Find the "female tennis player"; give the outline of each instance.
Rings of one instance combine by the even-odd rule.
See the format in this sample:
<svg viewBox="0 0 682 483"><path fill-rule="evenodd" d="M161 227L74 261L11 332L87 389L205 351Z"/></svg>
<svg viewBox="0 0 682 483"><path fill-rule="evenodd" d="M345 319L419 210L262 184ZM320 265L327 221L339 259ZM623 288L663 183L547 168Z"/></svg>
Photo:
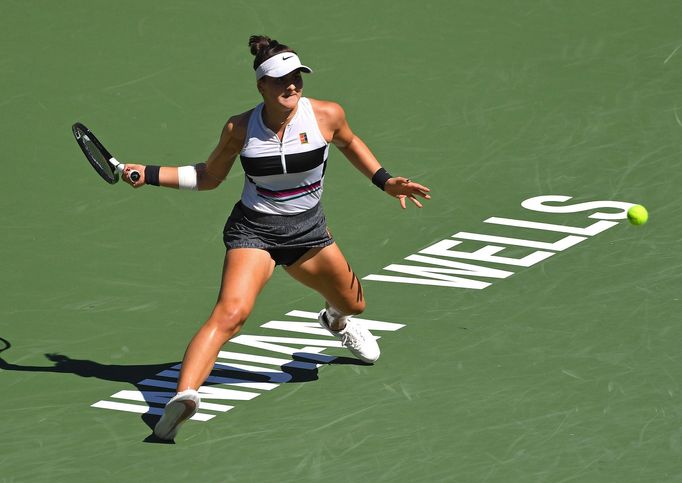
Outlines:
<svg viewBox="0 0 682 483"><path fill-rule="evenodd" d="M200 404L199 387L210 374L220 348L238 332L251 312L258 294L271 276L276 265L281 265L292 277L320 293L327 303L318 318L320 324L362 361L373 363L379 358L380 351L376 340L368 330L350 318L366 309L361 284L329 232L320 201L330 142L334 144L358 170L405 208L407 200L422 208L417 197L430 198L428 188L405 178L392 176L383 168L363 141L352 132L341 107L336 103L302 97L303 73L312 73L311 69L303 64L294 50L265 36L252 36L249 40L250 51L255 57L256 85L264 101L252 109L228 119L218 144L206 162L192 166L170 167L127 165L122 178L134 187L149 185L198 190L210 190L219 186L229 173L238 154L245 174L241 198L232 209L224 229L226 252L219 298L212 313L190 342L183 359L176 395L168 403L154 431L159 438L170 440L174 438L179 426L196 412ZM144 174L136 181L131 181L129 174L134 169Z"/></svg>

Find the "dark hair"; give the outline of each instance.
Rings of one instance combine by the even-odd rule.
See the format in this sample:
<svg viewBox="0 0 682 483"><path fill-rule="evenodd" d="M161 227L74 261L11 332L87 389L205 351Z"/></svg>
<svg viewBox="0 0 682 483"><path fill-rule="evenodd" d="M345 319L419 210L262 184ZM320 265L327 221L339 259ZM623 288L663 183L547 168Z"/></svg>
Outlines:
<svg viewBox="0 0 682 483"><path fill-rule="evenodd" d="M285 52L290 52L295 53L295 51L289 47L263 35L252 35L249 39L249 45L251 54L255 56L253 67L255 71L261 63L278 54Z"/></svg>

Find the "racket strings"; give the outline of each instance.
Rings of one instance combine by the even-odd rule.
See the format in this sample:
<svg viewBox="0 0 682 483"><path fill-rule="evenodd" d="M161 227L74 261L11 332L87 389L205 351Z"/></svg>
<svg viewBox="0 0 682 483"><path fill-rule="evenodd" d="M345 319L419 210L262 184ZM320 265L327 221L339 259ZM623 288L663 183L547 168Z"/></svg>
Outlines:
<svg viewBox="0 0 682 483"><path fill-rule="evenodd" d="M118 176L109 163L107 155L102 151L98 145L88 134L88 133L77 127L74 130L77 140L88 160L93 167L103 179L112 184L118 180Z"/></svg>

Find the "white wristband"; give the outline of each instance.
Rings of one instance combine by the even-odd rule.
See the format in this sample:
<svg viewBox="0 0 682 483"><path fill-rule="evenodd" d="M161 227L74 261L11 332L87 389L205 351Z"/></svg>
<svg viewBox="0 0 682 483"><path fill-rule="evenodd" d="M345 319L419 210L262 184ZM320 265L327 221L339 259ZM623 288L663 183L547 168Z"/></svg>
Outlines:
<svg viewBox="0 0 682 483"><path fill-rule="evenodd" d="M178 168L178 188L188 190L197 190L197 174L195 166L183 166Z"/></svg>

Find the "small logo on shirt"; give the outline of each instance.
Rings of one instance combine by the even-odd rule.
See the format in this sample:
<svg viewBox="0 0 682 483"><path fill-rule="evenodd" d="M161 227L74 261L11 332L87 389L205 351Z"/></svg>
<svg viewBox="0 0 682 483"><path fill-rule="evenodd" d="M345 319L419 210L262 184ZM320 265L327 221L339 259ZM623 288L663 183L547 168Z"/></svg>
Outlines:
<svg viewBox="0 0 682 483"><path fill-rule="evenodd" d="M308 142L307 133L303 132L305 133L299 133L299 137L301 144L307 144Z"/></svg>

